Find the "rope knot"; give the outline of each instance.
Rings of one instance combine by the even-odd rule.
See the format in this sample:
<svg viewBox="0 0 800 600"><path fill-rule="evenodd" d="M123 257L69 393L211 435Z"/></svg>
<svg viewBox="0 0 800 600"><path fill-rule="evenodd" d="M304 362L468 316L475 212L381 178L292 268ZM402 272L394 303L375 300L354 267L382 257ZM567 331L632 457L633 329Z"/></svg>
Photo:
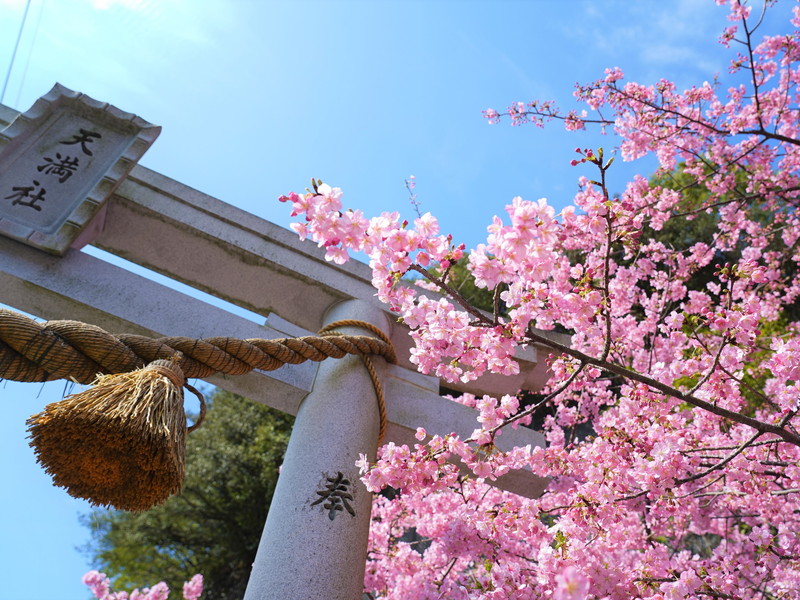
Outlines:
<svg viewBox="0 0 800 600"><path fill-rule="evenodd" d="M332 322L321 329L318 333L321 337L331 337L339 334L335 330L340 327L358 327L366 329L375 334L388 348L384 353L386 360L392 363L397 362L396 355L390 339L380 328L368 322L351 319L345 319ZM379 376L372 360L368 354L362 352L361 357L372 381L376 394L379 412L378 447L383 443L387 426L387 420L385 400L383 389Z"/></svg>

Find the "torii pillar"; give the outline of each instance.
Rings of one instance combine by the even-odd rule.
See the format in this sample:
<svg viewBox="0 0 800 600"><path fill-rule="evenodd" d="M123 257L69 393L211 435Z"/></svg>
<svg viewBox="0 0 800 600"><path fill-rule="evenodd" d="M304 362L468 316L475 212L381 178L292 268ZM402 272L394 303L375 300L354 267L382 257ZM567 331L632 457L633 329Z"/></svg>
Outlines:
<svg viewBox="0 0 800 600"><path fill-rule="evenodd" d="M373 358L384 383L388 424L385 442L414 445L417 426L433 434L468 436L477 426L477 411L440 397L438 378L418 373L409 360L410 337L405 326L397 324L375 297L369 267L356 261L340 266L326 262L321 249L298 240L296 234L135 164L161 129L129 113L57 85L24 114L0 105L0 164L0 302L45 319L81 319L112 331L158 336L269 338L310 335L323 325L343 318L367 321L389 335L398 355L398 365ZM379 422L375 389L360 357L284 366L276 371L209 377L214 384L297 417L246 594L246 600L358 600L362 593L372 498L360 481L355 464L361 454L375 460ZM519 350L520 374L510 377L487 375L456 389L464 392L498 395L539 387L548 376L534 346ZM130 271L109 260L79 251L86 243L267 318L259 323ZM490 484L527 497L538 497L548 482L525 469L507 473ZM527 428L506 429L496 442L500 449L545 443L542 435ZM370 334L353 327L345 333Z"/></svg>
<svg viewBox="0 0 800 600"><path fill-rule="evenodd" d="M362 453L374 462L377 448L379 420L377 399L373 383L360 357L348 356L343 359L323 361L319 367L312 392L304 399L299 408L244 600L309 600L356 600L362 596L372 501L372 496L360 480L356 462ZM388 334L389 323L384 312L357 300L351 300L335 306L328 315L327 322L343 319L366 320ZM342 328L345 334L370 334L357 328ZM384 360L376 357L373 361L380 367Z"/></svg>

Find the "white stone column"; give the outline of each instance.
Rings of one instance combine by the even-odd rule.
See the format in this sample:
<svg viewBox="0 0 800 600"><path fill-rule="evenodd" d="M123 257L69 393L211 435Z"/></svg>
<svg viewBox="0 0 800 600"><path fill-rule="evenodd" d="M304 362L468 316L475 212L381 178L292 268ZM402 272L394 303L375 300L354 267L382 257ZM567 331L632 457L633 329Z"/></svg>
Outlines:
<svg viewBox="0 0 800 600"><path fill-rule="evenodd" d="M320 364L312 391L303 401L298 412L246 592L244 600L359 600L362 595L372 497L360 481L356 463L360 453L366 454L372 462L375 458L379 423L377 401L372 381L360 357L349 356L342 359L327 359ZM350 300L335 306L326 317L326 323L344 319L357 319L369 322L387 332L391 322L380 309L360 300ZM366 329L342 328L342 333L371 335ZM384 360L376 357L373 361L380 374L383 370Z"/></svg>

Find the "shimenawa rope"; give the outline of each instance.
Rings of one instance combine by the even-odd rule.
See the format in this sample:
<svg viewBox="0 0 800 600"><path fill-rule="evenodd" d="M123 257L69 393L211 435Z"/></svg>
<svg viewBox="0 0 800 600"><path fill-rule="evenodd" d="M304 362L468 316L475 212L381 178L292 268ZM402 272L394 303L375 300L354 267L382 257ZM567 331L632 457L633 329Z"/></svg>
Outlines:
<svg viewBox="0 0 800 600"><path fill-rule="evenodd" d="M359 320L341 320L325 326L317 336L269 340L220 337L201 339L170 337L156 339L135 335L113 335L96 326L76 321L54 321L40 323L13 311L0 308L0 378L32 382L65 378L81 383L95 383L92 388L48 405L45 410L27 420L38 460L53 477L55 484L66 488L71 495L126 510L147 510L182 489L186 428L182 388L186 387L200 398L201 413L189 431L199 427L205 414L205 403L200 393L186 383L186 378L202 378L218 373L237 375L256 369L273 370L284 365L360 354L375 386L379 410L379 444L386 431L386 412L382 386L369 355L376 354L391 362L397 362L391 342L379 328ZM336 327L363 327L378 337L338 334Z"/></svg>

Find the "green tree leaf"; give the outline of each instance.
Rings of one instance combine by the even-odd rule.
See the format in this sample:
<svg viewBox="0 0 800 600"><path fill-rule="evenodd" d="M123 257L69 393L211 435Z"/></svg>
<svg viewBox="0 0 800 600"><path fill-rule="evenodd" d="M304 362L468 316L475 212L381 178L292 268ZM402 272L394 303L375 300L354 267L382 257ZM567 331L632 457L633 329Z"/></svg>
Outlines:
<svg viewBox="0 0 800 600"><path fill-rule="evenodd" d="M204 597L216 600L240 600L244 593L291 430L294 418L225 391L216 391L211 399L207 418L204 425L187 437L186 476L182 493L172 497L164 504L141 514L97 509L81 518L91 530L92 540L84 550L92 557L95 567L111 578L115 589L132 589L163 580L175 591L195 573L202 573L205 581Z"/></svg>

